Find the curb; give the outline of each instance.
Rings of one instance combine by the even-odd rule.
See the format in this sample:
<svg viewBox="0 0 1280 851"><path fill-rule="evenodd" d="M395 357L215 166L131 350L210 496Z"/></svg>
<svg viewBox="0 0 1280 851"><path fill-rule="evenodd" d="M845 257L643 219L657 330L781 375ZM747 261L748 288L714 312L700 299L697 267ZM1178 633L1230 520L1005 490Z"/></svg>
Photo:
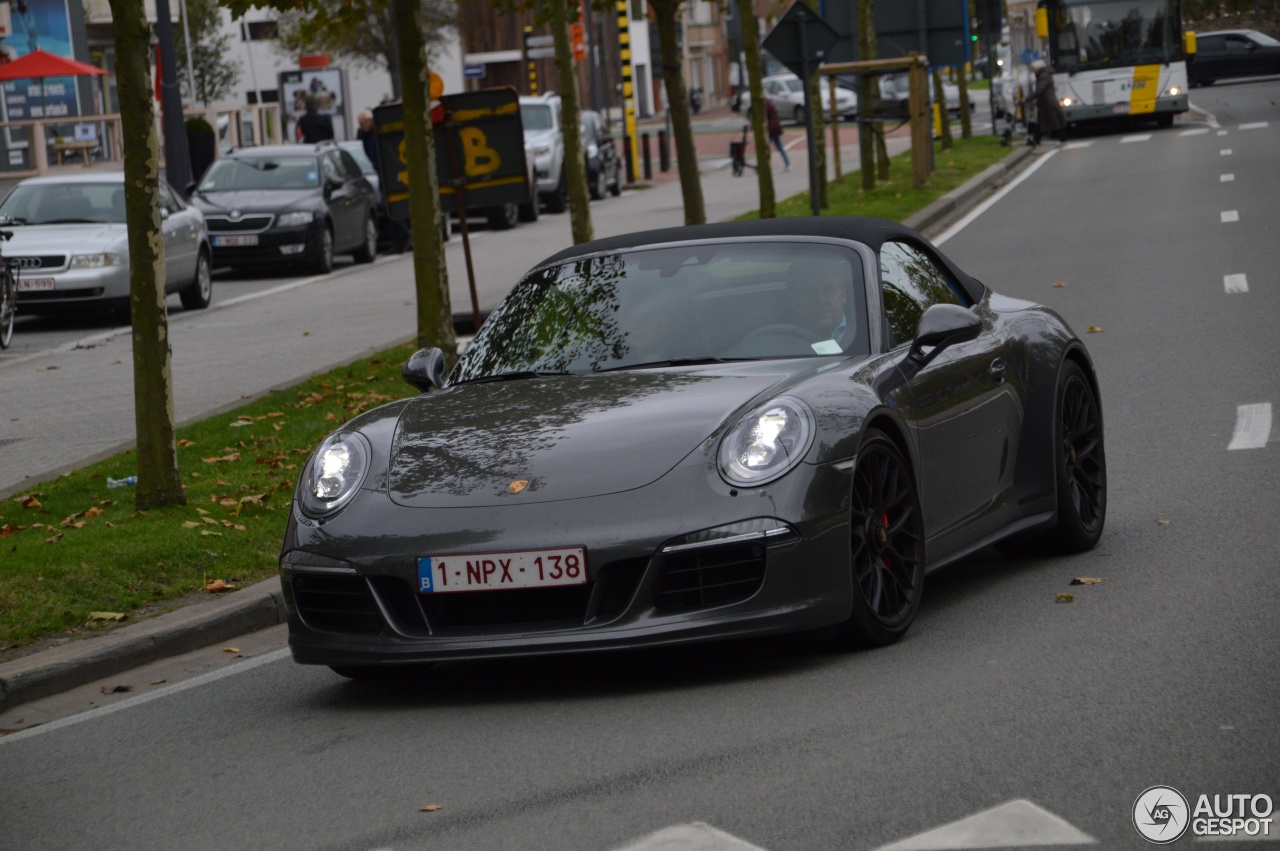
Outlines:
<svg viewBox="0 0 1280 851"><path fill-rule="evenodd" d="M1025 145L1004 159L991 166L964 184L904 220L903 224L921 233L925 233L946 223L973 208L986 196L1004 184L1036 154L1035 149Z"/></svg>
<svg viewBox="0 0 1280 851"><path fill-rule="evenodd" d="M0 664L0 711L74 688L154 661L188 652L287 621L279 577L277 576L234 593L115 630L103 635L76 641ZM922 233L966 212L1010 179L1036 152L1026 146L910 217L903 223Z"/></svg>
<svg viewBox="0 0 1280 851"><path fill-rule="evenodd" d="M286 618L280 581L277 576L226 596L200 603L88 639L76 641L0 664L0 710L4 710L132 669L150 662L184 653L284 622Z"/></svg>

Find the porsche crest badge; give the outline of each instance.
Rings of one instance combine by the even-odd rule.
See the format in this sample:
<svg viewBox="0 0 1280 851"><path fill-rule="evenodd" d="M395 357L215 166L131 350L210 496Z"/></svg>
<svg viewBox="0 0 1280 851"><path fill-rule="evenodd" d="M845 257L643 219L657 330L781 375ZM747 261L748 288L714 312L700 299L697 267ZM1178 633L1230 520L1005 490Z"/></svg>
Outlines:
<svg viewBox="0 0 1280 851"><path fill-rule="evenodd" d="M517 494L523 491L529 484L529 480L514 480L508 484L507 488L510 493Z"/></svg>

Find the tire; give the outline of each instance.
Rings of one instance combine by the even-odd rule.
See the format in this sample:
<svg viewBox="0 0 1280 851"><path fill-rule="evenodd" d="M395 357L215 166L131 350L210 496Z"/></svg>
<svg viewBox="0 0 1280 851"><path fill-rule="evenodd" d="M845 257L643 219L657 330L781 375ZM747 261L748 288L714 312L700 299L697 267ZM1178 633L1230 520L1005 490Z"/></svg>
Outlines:
<svg viewBox="0 0 1280 851"><path fill-rule="evenodd" d="M180 292L180 299L184 309L191 310L206 309L212 301L212 284L209 255L202 250L198 254L196 273L191 283Z"/></svg>
<svg viewBox="0 0 1280 851"><path fill-rule="evenodd" d="M508 230L516 227L519 220L519 214L518 205L514 203L508 203L498 207L490 208L486 213L488 223L490 228L494 230Z"/></svg>
<svg viewBox="0 0 1280 851"><path fill-rule="evenodd" d="M353 259L358 263L366 264L371 263L376 259L378 248L378 233L376 221L372 214L366 219L365 230L365 237L363 243L353 254Z"/></svg>
<svg viewBox="0 0 1280 851"><path fill-rule="evenodd" d="M851 616L839 629L839 641L848 646L884 646L897 641L907 632L919 608L924 582L924 530L917 489L909 466L891 439L874 428L868 432L860 448L853 474L850 527L853 603Z"/></svg>
<svg viewBox="0 0 1280 851"><path fill-rule="evenodd" d="M1048 551L1058 553L1077 553L1092 549L1100 538L1105 523L1106 503L1106 462L1101 412L1091 385L1082 368L1075 362L1067 361L1059 376L1055 417L1055 472L1058 507L1057 524L1042 536L1042 542Z"/></svg>
<svg viewBox="0 0 1280 851"><path fill-rule="evenodd" d="M0 349L8 349L12 339L15 324L16 304L16 287L11 273L7 269L1 273L4 279L0 285Z"/></svg>
<svg viewBox="0 0 1280 851"><path fill-rule="evenodd" d="M334 258L334 244L332 228L326 223L321 231L320 244L312 261L312 268L315 273L325 274L333 270Z"/></svg>
<svg viewBox="0 0 1280 851"><path fill-rule="evenodd" d="M797 125L805 125L806 117L804 107L800 106L796 106L794 113L794 119Z"/></svg>
<svg viewBox="0 0 1280 851"><path fill-rule="evenodd" d="M589 192L591 200L600 200L605 197L607 190L607 176L602 165L592 179L589 188Z"/></svg>
<svg viewBox="0 0 1280 851"><path fill-rule="evenodd" d="M561 176L560 181L555 191L546 197L546 204L548 212L557 213L564 213L568 208L568 193L566 177L562 166Z"/></svg>

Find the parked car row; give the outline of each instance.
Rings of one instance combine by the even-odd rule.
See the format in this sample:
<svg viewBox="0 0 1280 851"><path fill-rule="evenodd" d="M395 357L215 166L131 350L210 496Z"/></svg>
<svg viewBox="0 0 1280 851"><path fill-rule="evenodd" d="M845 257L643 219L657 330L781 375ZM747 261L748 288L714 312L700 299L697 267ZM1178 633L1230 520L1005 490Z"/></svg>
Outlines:
<svg viewBox="0 0 1280 851"><path fill-rule="evenodd" d="M804 87L799 77L791 73L779 73L763 77L762 84L765 96L772 103L783 121L793 121L797 124L805 124ZM908 117L909 97L908 74L902 72L881 75L878 79L881 103L879 114L886 117ZM856 75L838 75L836 91L836 109L842 119L851 120L859 115ZM957 116L960 111L959 86L944 82L944 92L949 113ZM736 94L736 108L744 113L750 111L751 97L748 89ZM831 111L830 87L824 83L820 87L823 115L829 115ZM972 112L976 107L976 101L970 95L969 106Z"/></svg>
<svg viewBox="0 0 1280 851"><path fill-rule="evenodd" d="M335 255L350 254L359 263L372 263L392 228L375 169L359 142L326 143L250 147L226 151L204 174L188 201L162 180L159 189L165 256L165 292L178 294L186 309L203 309L212 301L212 267L300 266L321 274L333 269ZM18 303L21 312L42 312L104 306L126 322L129 318L130 272L123 175L119 172L30 178L20 182L0 204L0 225L15 231L5 253L19 264ZM528 202L477 211L495 230L538 219L540 208L563 213L568 207L559 97L520 98L534 195ZM591 198L622 194L622 165L608 124L598 112L582 111L580 128Z"/></svg>

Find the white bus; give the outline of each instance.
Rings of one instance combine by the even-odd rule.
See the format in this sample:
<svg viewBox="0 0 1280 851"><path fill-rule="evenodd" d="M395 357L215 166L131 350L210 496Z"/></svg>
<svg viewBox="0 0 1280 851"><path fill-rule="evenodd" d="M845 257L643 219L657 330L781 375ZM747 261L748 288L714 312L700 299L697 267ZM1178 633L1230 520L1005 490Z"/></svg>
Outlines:
<svg viewBox="0 0 1280 851"><path fill-rule="evenodd" d="M1036 35L1047 44L1047 60L1054 71L1055 88L1069 127L1104 120L1154 121L1161 127L1171 126L1176 115L1188 110L1186 49L1194 50L1194 37L1183 39L1180 0L1039 0L1036 11Z"/></svg>

